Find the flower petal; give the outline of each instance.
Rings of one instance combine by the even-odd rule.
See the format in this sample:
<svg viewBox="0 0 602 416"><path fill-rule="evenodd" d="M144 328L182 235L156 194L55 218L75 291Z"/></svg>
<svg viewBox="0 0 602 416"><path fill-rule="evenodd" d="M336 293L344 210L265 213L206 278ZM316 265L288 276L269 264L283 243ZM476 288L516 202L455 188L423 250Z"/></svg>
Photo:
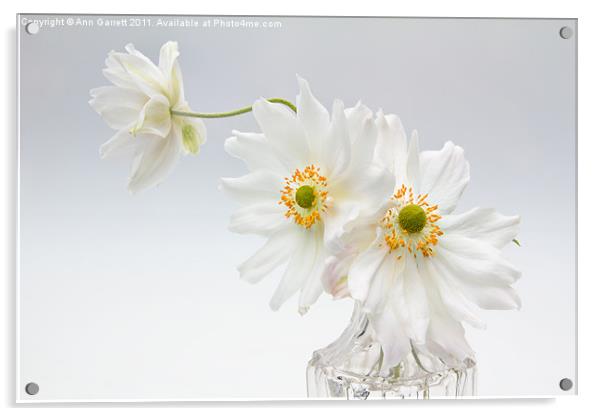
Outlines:
<svg viewBox="0 0 602 416"><path fill-rule="evenodd" d="M445 262L454 272L453 274L464 280L474 282L480 284L511 284L520 278L521 274L514 266L503 257L500 250L481 241L448 232L442 236L436 249L436 256L440 262Z"/></svg>
<svg viewBox="0 0 602 416"><path fill-rule="evenodd" d="M291 110L280 104L271 103L264 99L259 99L253 105L253 113L265 136L268 141L275 150L279 157L287 167L289 171L307 166L309 158L309 146L299 120Z"/></svg>
<svg viewBox="0 0 602 416"><path fill-rule="evenodd" d="M280 196L280 190L284 182L281 178L272 172L267 170L257 170L241 177L235 178L221 178L221 189L237 201L243 204L256 203L270 203L275 206L279 206Z"/></svg>
<svg viewBox="0 0 602 416"><path fill-rule="evenodd" d="M371 215L382 207L388 203L388 199L394 192L395 181L392 173L388 169L371 164L362 168L351 171L340 181L333 180L330 185L329 192L335 201L340 201L344 200L356 205L363 215Z"/></svg>
<svg viewBox="0 0 602 416"><path fill-rule="evenodd" d="M277 267L285 262L291 255L296 247L297 237L295 231L295 227L285 226L277 229L269 236L267 242L252 256L238 267L239 272L242 279L251 283L259 282Z"/></svg>
<svg viewBox="0 0 602 416"><path fill-rule="evenodd" d="M431 259L439 264L442 270L447 270L448 281L453 281L455 285L467 299L484 309L491 309L500 310L520 308L520 300L511 285L521 274L515 269L503 258L497 249L477 241L455 236L448 236L441 239L435 256Z"/></svg>
<svg viewBox="0 0 602 416"><path fill-rule="evenodd" d="M168 95L172 104L173 108L178 110L185 111L191 111L191 110L185 99L183 79L179 63L176 59L173 65L171 76L167 80Z"/></svg>
<svg viewBox="0 0 602 416"><path fill-rule="evenodd" d="M108 80L114 84L119 87L130 89L138 90L137 84L132 80L130 75L125 71L123 67L119 61L116 57L117 52L111 51L108 55L105 61L106 67L102 70L103 74Z"/></svg>
<svg viewBox="0 0 602 416"><path fill-rule="evenodd" d="M329 127L329 114L325 107L314 97L306 80L297 76L300 92L297 97L297 105L298 117L305 131L309 145L312 154L318 154L320 151Z"/></svg>
<svg viewBox="0 0 602 416"><path fill-rule="evenodd" d="M284 223L285 219L283 207L276 203L270 202L264 202L245 206L235 211L231 218L229 226L229 230L235 232L243 234L250 233L262 235L269 235L280 226Z"/></svg>
<svg viewBox="0 0 602 416"><path fill-rule="evenodd" d="M135 90L111 86L95 88L90 91L92 98L89 102L91 106L107 123L111 128L119 130L131 127L135 123L139 116L140 110L145 104L148 99L145 95Z"/></svg>
<svg viewBox="0 0 602 416"><path fill-rule="evenodd" d="M149 140L149 144L144 149L134 160L132 167L132 173L129 180L128 188L130 192L135 193L163 182L169 174L177 162L181 151L181 139L176 129L172 129L171 133L165 138L149 135L140 135L135 138L141 141Z"/></svg>
<svg viewBox="0 0 602 416"><path fill-rule="evenodd" d="M125 46L128 53L113 53L113 58L120 64L122 68L139 90L150 96L165 93L166 85L163 75L157 66L151 62L148 58L134 48L133 44L129 44Z"/></svg>
<svg viewBox="0 0 602 416"><path fill-rule="evenodd" d="M330 255L325 258L325 266L321 278L323 287L326 292L330 294L336 299L338 294L345 296L349 296L351 295L348 288L348 273L353 261L357 255L353 250L348 250L334 255Z"/></svg>
<svg viewBox="0 0 602 416"><path fill-rule="evenodd" d="M412 187L416 190L421 189L421 168L420 161L419 142L418 133L415 129L412 133L408 148L407 159L407 164L404 176L403 173L403 169L397 170L396 174L398 174L396 188L400 188L403 183L408 187Z"/></svg>
<svg viewBox="0 0 602 416"><path fill-rule="evenodd" d="M305 284L305 280L311 273L314 267L317 259L318 241L318 234L314 228L309 230L300 230L300 239L283 276L270 302L270 307L274 310L278 310L283 303L287 300Z"/></svg>
<svg viewBox="0 0 602 416"><path fill-rule="evenodd" d="M505 216L500 214L493 209L474 208L463 214L445 216L440 220L439 224L445 232L463 236L488 243L499 249L500 249L510 242L518 235L520 219L520 216Z"/></svg>
<svg viewBox="0 0 602 416"><path fill-rule="evenodd" d="M351 143L355 143L362 135L363 131L365 128L366 122L372 121L372 111L366 106L359 101L354 107L348 108L344 111L347 120L350 138Z"/></svg>
<svg viewBox="0 0 602 416"><path fill-rule="evenodd" d="M408 336L417 343L421 344L425 343L426 333L428 327L430 316L429 304L427 296L427 292L423 284L423 280L418 269L416 262L413 257L405 259L406 265L402 275L398 275L396 280L398 280L394 286L391 302L394 302L394 309L405 326Z"/></svg>
<svg viewBox="0 0 602 416"><path fill-rule="evenodd" d="M337 178L340 173L345 171L350 162L351 154L351 144L347 127L347 121L344 112L344 104L339 100L335 100L333 104L332 119L328 134L325 141L321 157L327 175L332 178Z"/></svg>
<svg viewBox="0 0 602 416"><path fill-rule="evenodd" d="M366 118L362 123L358 125L354 122L349 121L349 133L352 144L351 158L349 166L347 170L356 173L374 166L374 152L378 133L375 122L370 118Z"/></svg>
<svg viewBox="0 0 602 416"><path fill-rule="evenodd" d="M487 310L519 310L521 307L521 301L515 290L510 285L502 286L490 286L483 288L472 285L465 284L462 289L464 292L467 298L476 304L481 308Z"/></svg>
<svg viewBox="0 0 602 416"><path fill-rule="evenodd" d="M127 154L135 150L140 145L140 141L132 136L127 129L124 129L119 131L100 147L100 156L102 159L113 156L117 156Z"/></svg>
<svg viewBox="0 0 602 416"><path fill-rule="evenodd" d="M163 74L166 79L170 78L172 73L173 67L179 55L178 46L177 42L173 41L169 41L162 45L160 50L159 67Z"/></svg>
<svg viewBox="0 0 602 416"><path fill-rule="evenodd" d="M364 221L354 224L352 228L341 227L343 232L334 238L328 238L326 234L326 226L324 239L328 255L325 261L325 267L322 277L323 286L326 291L335 297L349 295L347 284L347 279L350 268L357 256L369 247L376 237L376 227L373 219L367 219Z"/></svg>
<svg viewBox="0 0 602 416"><path fill-rule="evenodd" d="M411 349L410 339L405 332L403 325L394 311L392 306L388 304L381 313L370 314L370 321L373 326L375 339L380 343L383 351L383 360L381 374L387 374L391 368L398 364L410 353Z"/></svg>
<svg viewBox="0 0 602 416"><path fill-rule="evenodd" d="M464 329L460 323L444 315L438 314L434 314L431 318L427 337L429 350L444 360L448 365L452 365L463 362L467 358L474 358L474 352L470 347L465 338L465 333Z"/></svg>
<svg viewBox="0 0 602 416"><path fill-rule="evenodd" d="M439 211L444 214L453 211L460 197L469 181L469 165L464 156L464 152L462 148L453 144L452 142L446 142L441 151L425 151L420 154L420 167L421 177L420 192L429 194L429 201L432 201L439 206Z"/></svg>
<svg viewBox="0 0 602 416"><path fill-rule="evenodd" d="M324 216L325 238L324 236L326 242L331 242L340 239L345 231L345 227L350 224L353 220L357 218L360 213L360 208L357 204L350 201L341 200L338 204L334 204Z"/></svg>
<svg viewBox="0 0 602 416"><path fill-rule="evenodd" d="M135 134L147 134L156 135L162 137L166 137L170 132L172 124L169 103L166 97L162 95L155 95L144 105L139 115L137 122L132 131Z"/></svg>
<svg viewBox="0 0 602 416"><path fill-rule="evenodd" d="M302 315L304 315L324 291L322 283L322 277L325 265L323 242L318 239L316 251L317 255L314 267L309 275L308 275L304 285L301 290L298 312Z"/></svg>
<svg viewBox="0 0 602 416"><path fill-rule="evenodd" d="M334 285L329 286L325 291L331 295L334 300L342 299L351 296L348 287L347 283L348 279L346 275L337 281L336 281ZM327 260L325 265L325 269L330 267L328 260ZM323 283L324 282L325 278L322 278Z"/></svg>
<svg viewBox="0 0 602 416"><path fill-rule="evenodd" d="M348 286L352 297L357 300L364 303L365 310L369 312L375 312L379 306L379 300L383 300L392 283L394 276L388 275L387 271L391 270L392 256L389 255L388 248L381 246L376 242L359 255L352 265L349 271Z"/></svg>
<svg viewBox="0 0 602 416"><path fill-rule="evenodd" d="M266 169L277 173L283 178L288 176L290 172L286 171L283 165L274 153L269 143L263 134L249 133L245 133L233 131L234 136L227 139L224 146L226 152L232 156L240 159L244 161L250 171Z"/></svg>
<svg viewBox="0 0 602 416"><path fill-rule="evenodd" d="M479 329L485 329L485 324L478 316L474 304L467 300L462 291L457 288L452 277L448 275L449 271L440 265L437 258L429 258L422 262L423 266L421 272L422 276L428 281L433 290L430 294L431 298L437 297L437 302L440 303L440 308L445 310L453 319L460 322L464 321Z"/></svg>
<svg viewBox="0 0 602 416"><path fill-rule="evenodd" d="M182 105L185 101L183 90L183 83L180 68L177 59L180 54L178 50L178 44L174 41L168 41L162 46L160 51L159 66L165 80L167 80L167 86L169 99L173 106L178 107Z"/></svg>
<svg viewBox="0 0 602 416"><path fill-rule="evenodd" d="M397 178L403 176L406 168L408 147L406 134L400 119L395 115L384 115L382 111L379 111L376 118L376 123L378 131L378 135L375 150L375 160L380 164L392 170Z"/></svg>
<svg viewBox="0 0 602 416"><path fill-rule="evenodd" d="M390 296L393 289L400 282L402 273L406 265L404 260L399 260L387 250L387 252L375 275L370 284L370 288L364 301L364 310L377 313L381 311L390 300Z"/></svg>

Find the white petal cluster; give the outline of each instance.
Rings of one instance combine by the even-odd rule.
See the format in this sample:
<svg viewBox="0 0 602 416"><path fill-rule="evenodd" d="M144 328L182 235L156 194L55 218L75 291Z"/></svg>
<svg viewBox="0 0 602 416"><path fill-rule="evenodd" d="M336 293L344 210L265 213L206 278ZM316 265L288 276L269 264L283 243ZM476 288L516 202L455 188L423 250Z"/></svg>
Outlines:
<svg viewBox="0 0 602 416"><path fill-rule="evenodd" d="M259 251L239 267L241 278L255 283L285 264L284 272L270 304L275 309L295 293L300 291L299 310L304 313L324 290L337 298L350 296L360 303L369 317L375 338L383 348L383 369L391 368L406 358L413 348L434 354L449 363L460 362L475 355L465 339L464 323L484 328L478 309L518 309L521 302L512 286L521 273L503 258L501 250L518 234L519 216L503 216L492 209L475 208L461 215L453 212L469 180L469 168L463 149L448 141L440 151L420 151L417 133L413 131L409 143L399 118L393 115L375 114L361 104L347 110L336 100L331 115L312 95L306 82L301 79L297 114L282 106L259 99L252 108L262 133L235 133L225 144L226 152L245 161L250 173L242 177L223 179L223 189L242 204L231 218L231 231L263 235L267 241Z"/></svg>
<svg viewBox="0 0 602 416"><path fill-rule="evenodd" d="M118 132L100 147L100 154L102 158L116 155L127 154L133 157L132 166L127 188L134 193L161 183L171 171L182 153L198 153L200 147L206 140L205 126L200 120L188 119L171 115L171 111L191 111L185 99L181 72L177 59L179 55L177 42L167 42L161 48L158 66L128 43L126 53L111 51L106 60L106 67L102 72L113 85L92 89L90 104L95 111L99 113L110 127Z"/></svg>
<svg viewBox="0 0 602 416"><path fill-rule="evenodd" d="M327 244L336 241L358 218L373 214L388 196L393 185L393 176L389 170L375 163L374 154L377 138L377 128L371 112L361 104L345 110L342 102L335 100L331 115L313 96L306 81L299 78L300 93L297 97L297 114L284 106L261 99L253 104L253 113L263 133L243 133L235 131L225 144L226 152L245 161L250 173L242 177L222 179L222 188L242 205L232 216L230 227L233 232L258 234L266 238L266 244L239 267L241 278L250 282L258 282L281 265L285 265L283 275L270 303L272 309L277 309L289 298L300 291L299 310L302 314L314 303L323 291L322 279L326 270Z"/></svg>
<svg viewBox="0 0 602 416"><path fill-rule="evenodd" d="M255 283L277 271L282 274L269 306L275 309L299 292L299 311L304 314L325 290L335 298L350 297L358 301L369 318L374 337L383 348L383 370L399 365L415 348L434 354L448 363L461 362L475 355L465 339L464 323L483 329L478 309L518 309L521 302L512 286L521 273L502 256L502 249L518 234L519 216L504 216L491 209L475 208L459 215L453 212L469 180L469 167L462 148L448 141L440 151L420 151L418 135L414 130L409 141L398 116L375 113L360 103L347 110L341 101L335 100L330 113L313 95L306 81L300 78L296 110L261 98L251 106L261 133L233 132L234 136L225 141L225 151L245 162L250 173L236 178L222 178L221 188L241 205L229 221L232 232L261 235L267 241L257 252L238 267L242 279ZM127 189L134 193L163 182L183 154L196 154L206 139L205 125L198 119L178 116L177 112L191 112L184 95L177 43L168 41L161 48L158 66L129 44L125 53L110 51L103 74L113 85L92 89L90 104L117 133L100 147L101 158L126 153L133 158Z"/></svg>
<svg viewBox="0 0 602 416"><path fill-rule="evenodd" d="M377 339L383 347L385 369L396 365L410 353L412 347L429 351L449 363L460 362L475 355L465 339L464 322L480 329L485 327L477 315L478 309L520 309L520 300L511 285L520 277L520 272L502 257L501 249L516 237L519 227L519 216L503 216L492 209L475 208L463 214L452 213L469 180L469 166L460 147L448 141L440 151L419 151L418 135L414 131L408 144L400 120L395 116L378 114L376 121L379 130L376 157L395 173L395 188L379 213L340 239L340 249L327 259L332 271L329 291L334 293L342 291L361 302L369 316ZM407 232L401 223L402 209L409 205L419 206L425 213L424 227L418 232ZM341 276L346 276L347 288L336 287Z"/></svg>

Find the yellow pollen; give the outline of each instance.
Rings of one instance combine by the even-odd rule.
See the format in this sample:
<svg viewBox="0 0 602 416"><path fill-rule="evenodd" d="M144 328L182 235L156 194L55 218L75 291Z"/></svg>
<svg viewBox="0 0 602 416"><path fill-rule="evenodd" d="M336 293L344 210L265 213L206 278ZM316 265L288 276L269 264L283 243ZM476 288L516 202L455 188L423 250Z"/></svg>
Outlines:
<svg viewBox="0 0 602 416"><path fill-rule="evenodd" d="M287 210L285 214L285 218L291 218L298 224L307 229L311 228L315 223L321 221L321 216L328 208L326 201L328 196L327 183L327 178L320 174L320 169L314 165L309 165L302 170L296 169L292 176L284 179L285 184L281 192L281 197L278 203L286 206Z"/></svg>
<svg viewBox="0 0 602 416"><path fill-rule="evenodd" d="M443 233L436 223L442 218L438 213L438 206L429 204L428 199L428 194L415 195L412 188L402 184L400 188L396 190L392 198L394 206L387 211L381 222L385 232L384 241L389 247L389 252L404 250L397 253L397 258L401 258L406 251L415 257L419 252L425 257L434 256L434 249Z"/></svg>

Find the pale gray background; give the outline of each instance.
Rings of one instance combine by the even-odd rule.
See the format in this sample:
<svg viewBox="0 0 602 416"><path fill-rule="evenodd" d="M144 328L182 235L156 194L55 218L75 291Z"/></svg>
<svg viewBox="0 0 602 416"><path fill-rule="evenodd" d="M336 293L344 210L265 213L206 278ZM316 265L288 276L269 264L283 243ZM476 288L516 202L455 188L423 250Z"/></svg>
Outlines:
<svg viewBox="0 0 602 416"><path fill-rule="evenodd" d="M218 177L243 175L245 167L222 150L231 129L258 131L252 116L207 121L209 140L197 157L186 157L163 186L132 197L125 189L130 160L100 161L97 148L113 134L87 104L90 88L107 84L101 73L107 52L131 42L156 62L160 46L167 40L179 41L187 98L196 111L222 111L245 105L262 95L293 98L297 92L295 73L308 79L317 97L329 108L334 98L342 98L349 107L359 99L372 108L399 114L407 128L420 130L423 149L437 149L450 138L465 148L473 178L458 208L458 213L475 206L494 207L506 214L522 215L521 247L507 247L507 257L524 272L517 286L524 305L520 312L486 312L487 331L468 330L469 340L478 354L480 396L556 395L560 378L576 378L575 267L575 177L576 35L566 41L557 34L563 25L576 29L576 20L364 18L246 18L283 22L282 29L198 29L74 27L44 28L35 36L27 35L20 25L20 257L17 390L21 400L123 400L253 398L305 398L305 366L313 351L333 341L345 327L351 310L351 301L331 302L325 295L303 319L296 314L296 298L274 314L267 305L277 281L271 279L253 287L239 280L234 267L260 246L261 239L228 233L226 226L235 204L217 190ZM26 396L23 385L32 380L41 386L38 396Z"/></svg>

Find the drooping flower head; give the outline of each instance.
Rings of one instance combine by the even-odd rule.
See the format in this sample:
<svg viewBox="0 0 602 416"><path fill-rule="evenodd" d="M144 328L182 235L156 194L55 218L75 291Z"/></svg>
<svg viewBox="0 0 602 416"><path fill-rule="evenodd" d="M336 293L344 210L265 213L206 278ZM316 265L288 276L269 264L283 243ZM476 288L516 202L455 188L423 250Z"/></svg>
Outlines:
<svg viewBox="0 0 602 416"><path fill-rule="evenodd" d="M503 216L491 209L475 208L463 214L452 213L469 180L469 167L461 148L448 141L440 151L419 151L417 132L413 133L408 146L403 128L397 117L379 114L376 120L379 136L375 157L395 173L395 190L379 213L363 219L363 225L342 236L339 242L340 249L328 258L330 292L348 294L360 302L370 318L376 338L382 345L384 354L384 368L396 365L407 356L412 346L425 349L450 363L461 362L474 355L465 338L463 323L485 327L477 315L478 309L514 309L520 307L520 300L511 285L520 277L520 272L502 257L501 249L518 234L519 216Z"/></svg>
<svg viewBox="0 0 602 416"><path fill-rule="evenodd" d="M92 89L90 104L105 120L109 126L117 131L113 137L101 146L100 153L102 158L125 153L134 156L127 189L134 193L161 183L174 167L181 153L198 153L200 146L206 141L206 132L204 124L200 121L172 115L172 111L191 111L185 99L181 71L177 60L179 53L176 42L167 42L161 48L158 66L128 43L125 53L111 51L106 60L106 67L102 72L113 85Z"/></svg>
<svg viewBox="0 0 602 416"><path fill-rule="evenodd" d="M332 116L313 96L306 81L299 79L300 93L297 97L297 114L283 106L260 99L253 106L253 113L262 131L260 134L234 132L235 136L227 140L225 146L227 152L245 162L251 173L238 178L223 178L222 185L224 190L243 205L231 218L230 230L240 233L251 233L265 236L267 241L261 249L239 267L241 278L256 283L281 265L286 265L283 275L270 303L272 309L277 309L296 292L300 292L299 311L303 314L323 291L322 278L325 268L326 249L325 242L335 240L361 216L375 212L393 188L393 175L386 169L375 164L373 155L377 136L376 128L371 112L361 103L345 111L340 101L334 101Z"/></svg>

